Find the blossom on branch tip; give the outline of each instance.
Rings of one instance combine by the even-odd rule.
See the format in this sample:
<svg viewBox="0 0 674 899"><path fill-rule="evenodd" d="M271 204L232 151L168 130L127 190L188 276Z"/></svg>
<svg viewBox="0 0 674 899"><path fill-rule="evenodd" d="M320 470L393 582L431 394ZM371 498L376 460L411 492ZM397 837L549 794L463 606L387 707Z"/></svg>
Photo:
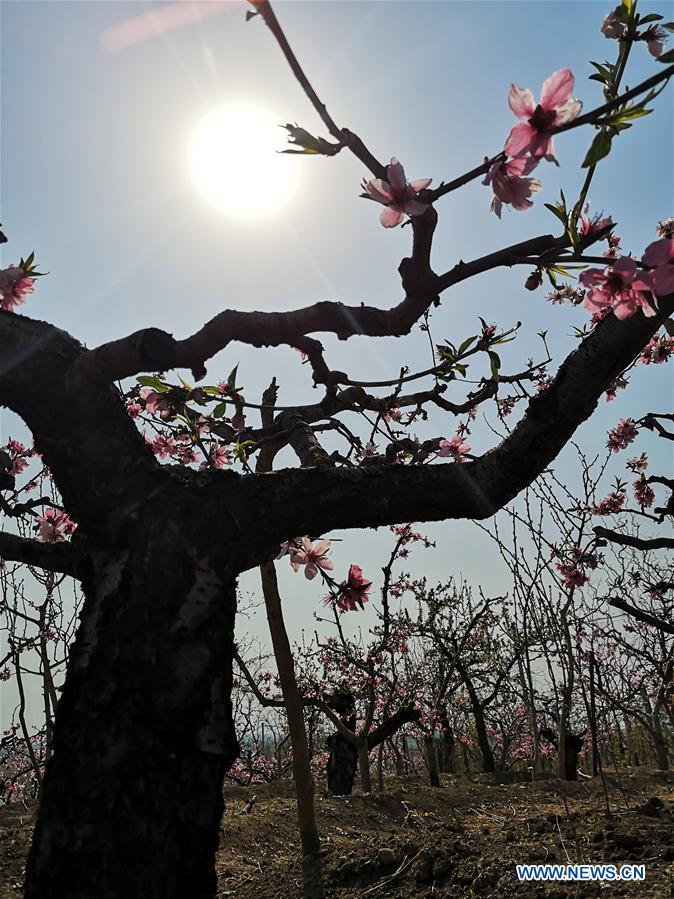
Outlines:
<svg viewBox="0 0 674 899"><path fill-rule="evenodd" d="M334 600L338 607L344 611L355 611L358 604L362 610L369 598L368 593L372 583L363 577L362 570L358 565L351 564L349 570L347 579L340 584L339 588ZM333 597L328 597L325 602L330 602Z"/></svg>
<svg viewBox="0 0 674 899"><path fill-rule="evenodd" d="M35 278L26 277L24 269L18 266L12 266L0 271L0 311L13 312L15 307L23 304L27 295L33 292Z"/></svg>
<svg viewBox="0 0 674 899"><path fill-rule="evenodd" d="M301 541L301 547L292 553L290 560L291 566L296 573L303 564L305 567L305 577L308 579L313 579L321 568L326 570L330 570L334 568L332 561L326 557L331 545L329 539L318 541L314 547L308 537L303 537Z"/></svg>
<svg viewBox="0 0 674 899"><path fill-rule="evenodd" d="M380 222L384 227L389 228L399 225L406 214L410 216L423 214L430 207L417 199L418 192L427 188L431 182L431 178L407 182L403 167L396 158L392 157L390 163L387 167L387 180L375 179L368 182L363 181L363 188L368 196L387 207L380 215Z"/></svg>
<svg viewBox="0 0 674 899"><path fill-rule="evenodd" d="M61 542L65 541L66 537L71 536L77 528L77 524L71 520L67 513L58 510L48 506L44 511L44 515L36 517L38 533L36 538L38 542L53 543Z"/></svg>
<svg viewBox="0 0 674 899"><path fill-rule="evenodd" d="M632 418L620 419L617 425L608 432L607 448L612 452L616 453L625 448L635 440L638 434L638 428L635 421Z"/></svg>
<svg viewBox="0 0 674 899"><path fill-rule="evenodd" d="M619 6L604 18L600 31L607 39L621 39L625 37L627 32L627 27L622 18L621 13L621 7Z"/></svg>
<svg viewBox="0 0 674 899"><path fill-rule="evenodd" d="M500 219L503 204L509 205L517 211L523 211L532 207L534 203L529 198L543 187L539 179L524 177L536 168L539 160L531 156L498 162L493 165L482 182L485 186L491 184L494 194L491 209Z"/></svg>
<svg viewBox="0 0 674 899"><path fill-rule="evenodd" d="M578 116L582 108L582 102L571 98L575 79L570 68L556 70L542 85L540 103L536 105L531 91L511 84L508 98L509 106L516 117L527 120L513 127L503 149L508 156L518 157L526 155L536 158L544 158L557 164L552 136L549 131L554 127L569 123Z"/></svg>

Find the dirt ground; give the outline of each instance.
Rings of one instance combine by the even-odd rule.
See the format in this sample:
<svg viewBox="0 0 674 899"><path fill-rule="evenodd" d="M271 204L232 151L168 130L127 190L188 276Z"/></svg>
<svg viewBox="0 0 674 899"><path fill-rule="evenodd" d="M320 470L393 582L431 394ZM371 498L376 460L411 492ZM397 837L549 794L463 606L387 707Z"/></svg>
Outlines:
<svg viewBox="0 0 674 899"><path fill-rule="evenodd" d="M319 790L317 805L321 834L324 840L327 896L342 899L393 897L509 897L513 896L590 897L608 893L612 896L674 897L674 787L655 772L641 769L607 777L609 812L600 780L566 784L551 780L535 783L498 783L498 776L444 777L441 789L432 790L419 777L386 781L387 793L326 799ZM302 895L292 782L260 786L225 788L226 807L217 862L219 897L242 899L298 899ZM514 863L644 863L647 881L633 884L520 884L515 878ZM32 828L34 808L19 804L0 808L0 899L20 897L24 863Z"/></svg>

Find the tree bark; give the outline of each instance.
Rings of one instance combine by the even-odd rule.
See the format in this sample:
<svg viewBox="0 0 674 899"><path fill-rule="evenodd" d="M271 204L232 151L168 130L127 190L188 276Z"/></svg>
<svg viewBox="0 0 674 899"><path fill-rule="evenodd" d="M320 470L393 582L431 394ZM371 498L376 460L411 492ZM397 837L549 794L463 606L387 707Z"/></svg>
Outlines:
<svg viewBox="0 0 674 899"><path fill-rule="evenodd" d="M358 740L357 751L359 771L360 772L361 786L363 793L368 794L372 792L372 783L369 762L369 750L368 743L366 738L360 737Z"/></svg>
<svg viewBox="0 0 674 899"><path fill-rule="evenodd" d="M33 843L27 865L25 899L185 899L212 899L217 889L214 864L223 807L222 786L224 773L236 756L238 748L231 715L232 653L236 598L234 577L213 565L189 541L190 522L182 521L182 529L167 523L164 516L153 516L127 549L90 555L84 580L85 603L54 730L53 754L47 765Z"/></svg>
<svg viewBox="0 0 674 899"><path fill-rule="evenodd" d="M322 899L324 893L320 852L320 839L316 820L314 798L315 790L304 720L304 707L297 685L292 653L284 622L274 562L268 562L260 568L267 615L274 652L279 674L293 752L293 771L297 800L298 824L303 854L302 863L305 899Z"/></svg>
<svg viewBox="0 0 674 899"><path fill-rule="evenodd" d="M424 752L429 778L429 783L431 787L440 787L441 783L438 762L438 757L434 737L429 734L424 734Z"/></svg>

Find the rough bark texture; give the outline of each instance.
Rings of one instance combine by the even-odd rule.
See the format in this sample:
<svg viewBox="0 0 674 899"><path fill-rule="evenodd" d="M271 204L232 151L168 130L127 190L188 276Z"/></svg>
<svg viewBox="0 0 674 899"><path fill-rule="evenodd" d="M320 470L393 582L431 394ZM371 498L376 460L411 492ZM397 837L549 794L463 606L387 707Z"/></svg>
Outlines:
<svg viewBox="0 0 674 899"><path fill-rule="evenodd" d="M216 890L214 863L222 805L222 778L238 751L231 715L232 649L236 599L234 575L211 563L199 540L205 528L197 507L185 511L179 528L167 518L161 502L149 503L142 521L127 533L126 547L90 553L83 580L86 602L56 720L53 755L47 766L34 841L27 868L26 899L146 899L150 897L212 899Z"/></svg>
<svg viewBox="0 0 674 899"><path fill-rule="evenodd" d="M328 739L328 747L330 752L326 768L326 773L328 788L332 795L351 795L353 788L358 762L358 750L355 742L350 741L337 730ZM355 702L353 696L349 693L337 692L327 701L331 708L343 717L346 727L355 733L356 725Z"/></svg>

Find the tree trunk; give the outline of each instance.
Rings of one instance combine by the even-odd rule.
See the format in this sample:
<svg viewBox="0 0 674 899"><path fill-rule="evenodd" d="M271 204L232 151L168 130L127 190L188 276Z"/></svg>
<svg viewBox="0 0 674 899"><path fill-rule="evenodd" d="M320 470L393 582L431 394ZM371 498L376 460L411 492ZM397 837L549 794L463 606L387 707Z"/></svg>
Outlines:
<svg viewBox="0 0 674 899"><path fill-rule="evenodd" d="M263 591L271 637L281 685L293 753L293 771L297 800L298 825L302 849L303 891L305 899L322 899L324 892L320 851L320 839L316 820L314 798L315 789L304 721L304 707L297 685L292 652L285 627L274 562L268 562L260 567Z"/></svg>
<svg viewBox="0 0 674 899"><path fill-rule="evenodd" d="M424 751L429 777L429 783L431 787L441 787L438 763L438 754L436 748L434 737L429 734L424 734Z"/></svg>
<svg viewBox="0 0 674 899"><path fill-rule="evenodd" d="M658 769L662 771L669 771L669 756L667 742L662 730L659 720L655 719L652 737L657 764Z"/></svg>
<svg viewBox="0 0 674 899"><path fill-rule="evenodd" d="M368 794L372 792L372 783L369 762L369 749L366 736L358 739L357 752L359 771L360 772L361 786L363 793Z"/></svg>
<svg viewBox="0 0 674 899"><path fill-rule="evenodd" d="M182 520L181 531L156 514L115 554L91 551L83 578L85 602L54 727L53 753L46 770L34 838L27 865L25 898L30 899L213 899L217 887L214 862L223 807L222 786L224 773L238 753L231 708L233 634L236 605L235 580L188 539L190 530L199 531L199 523Z"/></svg>

